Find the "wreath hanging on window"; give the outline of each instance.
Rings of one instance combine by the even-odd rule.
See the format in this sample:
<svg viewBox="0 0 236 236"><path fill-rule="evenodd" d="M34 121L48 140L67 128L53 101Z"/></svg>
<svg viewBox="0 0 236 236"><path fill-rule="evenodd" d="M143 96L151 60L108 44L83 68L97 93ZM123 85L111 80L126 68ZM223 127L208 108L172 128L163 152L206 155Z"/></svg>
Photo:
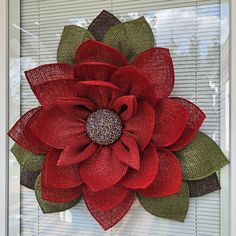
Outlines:
<svg viewBox="0 0 236 236"><path fill-rule="evenodd" d="M40 105L24 114L7 134L15 141L12 151L21 166L21 184L34 190L39 204L44 213L58 212L71 208L83 198L90 213L105 230L109 229L123 218L130 208L136 195L142 207L152 214L164 218L180 221L184 221L188 208L190 197L197 197L221 189L215 172L228 163L228 161L221 150L211 138L198 130L205 118L203 111L193 103L183 98L170 96L174 83L174 69L169 49L154 47L154 34L144 17L122 23L113 15L103 10L92 22L87 29L72 25L65 26L59 45L57 55L57 63L43 65L25 72L26 77Z"/></svg>

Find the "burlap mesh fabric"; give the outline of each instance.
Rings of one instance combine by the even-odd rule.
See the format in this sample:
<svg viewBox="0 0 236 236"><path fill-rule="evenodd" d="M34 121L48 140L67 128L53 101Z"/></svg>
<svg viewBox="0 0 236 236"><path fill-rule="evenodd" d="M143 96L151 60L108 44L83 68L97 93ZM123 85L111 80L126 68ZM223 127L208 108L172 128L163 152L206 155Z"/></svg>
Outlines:
<svg viewBox="0 0 236 236"><path fill-rule="evenodd" d="M187 181L187 182L189 189L190 193L190 197L199 197L207 194L221 189L219 181L217 176L214 172L214 174L210 176L199 180Z"/></svg>
<svg viewBox="0 0 236 236"><path fill-rule="evenodd" d="M39 171L31 171L26 168L27 167L22 167L21 171L20 180L20 184L30 189L34 190L36 180L40 173Z"/></svg>
<svg viewBox="0 0 236 236"><path fill-rule="evenodd" d="M183 175L183 179L188 180L197 180L202 179L211 175L227 164L229 162L217 144L209 137L205 134L199 131L191 143L187 145L184 149L176 153L176 155L179 159L182 170Z"/></svg>
<svg viewBox="0 0 236 236"><path fill-rule="evenodd" d="M16 144L15 143L11 150L14 155L22 168L34 172L40 172L41 170L43 161L45 157L45 155L38 155L28 151L24 149L20 146Z"/></svg>
<svg viewBox="0 0 236 236"><path fill-rule="evenodd" d="M12 148L22 168L21 183L31 189L35 188L36 198L44 213L63 211L74 206L83 196L88 209L92 215L105 230L111 227L123 218L131 206L136 192L143 207L153 215L180 221L184 220L189 204L189 185L192 197L217 189L217 178L209 177L228 162L219 148L210 138L200 132L196 135L205 117L204 113L194 104L182 98L168 98L174 86L174 71L171 56L168 49L154 48L154 36L150 27L144 17L128 22L122 23L110 13L103 11L91 24L87 30L77 26L65 26L59 45L57 54L58 64L42 65L25 73L31 87L41 106L25 113L9 132L9 136L18 144ZM91 33L99 40L103 39L104 43L95 40ZM182 182L182 177L190 182ZM176 151L178 159L172 151ZM189 144L195 135L195 139Z"/></svg>
<svg viewBox="0 0 236 236"><path fill-rule="evenodd" d="M133 191L129 191L126 196L124 200L121 203L111 210L101 212L91 207L85 198L85 201L86 205L91 214L104 229L106 230L108 229L120 221L128 211L130 208L133 202L135 195Z"/></svg>
<svg viewBox="0 0 236 236"><path fill-rule="evenodd" d="M19 145L25 149L29 150L34 153L47 153L48 150L37 137L34 136L29 128L29 124L30 126L38 116L41 109L40 107L31 110L25 113L15 124L8 133L9 136Z"/></svg>
<svg viewBox="0 0 236 236"><path fill-rule="evenodd" d="M117 25L113 27L104 35L103 42L117 49L130 61L137 55L143 51L150 48L154 47L154 37L151 29L149 24L147 22L144 17L142 17L135 20L134 20L130 22L125 22Z"/></svg>
<svg viewBox="0 0 236 236"><path fill-rule="evenodd" d="M64 203L55 203L47 201L42 199L41 186L40 179L41 175L39 175L36 181L35 186L35 194L38 202L44 214L45 213L50 213L64 211L72 207L77 204L80 200L80 197L77 198L71 201Z"/></svg>
<svg viewBox="0 0 236 236"><path fill-rule="evenodd" d="M65 26L59 44L57 54L57 62L60 63L64 63L73 64L75 55L77 49L80 45L83 42L89 39L93 39L93 37L90 33L90 32L81 27L74 25L67 25L69 26Z"/></svg>
<svg viewBox="0 0 236 236"><path fill-rule="evenodd" d="M37 67L33 69L29 70L25 72L26 77L31 87L33 88L38 85L48 82L60 79L72 79L74 78L73 75L74 74L73 67L69 65L65 64L47 64L49 65L45 65Z"/></svg>
<svg viewBox="0 0 236 236"><path fill-rule="evenodd" d="M91 22L91 23L88 28L88 29L95 38L96 40L101 41L102 41L104 34L112 27L122 22L118 19L112 14L111 13L104 10Z"/></svg>
<svg viewBox="0 0 236 236"><path fill-rule="evenodd" d="M183 106L185 107L188 112L189 116L188 120L187 121L186 126L181 137L173 144L168 148L173 151L178 151L184 148L194 137L197 133L201 126L206 116L205 115L203 111L197 106L193 103L183 98L175 97L171 97L171 99Z"/></svg>
<svg viewBox="0 0 236 236"><path fill-rule="evenodd" d="M188 186L186 182L183 182L179 193L172 195L164 197L150 198L145 197L139 194L138 193L138 197L139 201L144 208L145 209L150 213L156 216L157 216L182 222L184 221L188 209L189 201L189 191Z"/></svg>
<svg viewBox="0 0 236 236"><path fill-rule="evenodd" d="M92 208L97 210L103 212L111 210L121 203L125 198L126 197L129 190L120 184L116 184L118 185L113 186L102 191L94 192L88 187L84 185L83 192L84 198L85 198L87 202Z"/></svg>
<svg viewBox="0 0 236 236"><path fill-rule="evenodd" d="M143 189L139 189L138 191L142 196L149 197L161 197L170 195L179 191L182 183L181 171L178 160L177 159L174 154L169 151L165 149L160 149L160 147L157 151L158 155L158 169L156 178L154 180L147 188Z"/></svg>
<svg viewBox="0 0 236 236"><path fill-rule="evenodd" d="M76 65L81 63L90 62L101 62L113 65L117 67L121 67L129 64L128 63L126 59L126 58L115 49L104 44L93 40L88 40L80 46L76 53L75 58L75 63Z"/></svg>
<svg viewBox="0 0 236 236"><path fill-rule="evenodd" d="M165 48L152 48L150 49L140 53L139 55L135 57L131 64L135 66L143 72L155 88L155 92L158 98L168 97L171 93L174 85L174 69L172 59L169 50Z"/></svg>

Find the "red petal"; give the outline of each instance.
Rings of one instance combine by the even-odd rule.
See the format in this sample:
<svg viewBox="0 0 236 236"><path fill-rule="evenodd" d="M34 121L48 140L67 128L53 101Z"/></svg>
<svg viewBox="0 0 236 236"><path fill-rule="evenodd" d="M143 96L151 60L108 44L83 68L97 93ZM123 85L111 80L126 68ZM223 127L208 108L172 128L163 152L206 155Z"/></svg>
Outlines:
<svg viewBox="0 0 236 236"><path fill-rule="evenodd" d="M49 109L50 108L57 103L57 100L63 98L72 97L76 97L76 88L75 88L77 81L75 80L57 80L55 81L51 81L38 85L35 86L33 90L37 98L40 103L45 109Z"/></svg>
<svg viewBox="0 0 236 236"><path fill-rule="evenodd" d="M57 163L60 155L62 151L60 150L55 149L51 149L45 159L44 162L42 170L41 179L41 184L43 188L54 189L67 189L76 187L82 184L82 181L79 174L79 169L78 165L72 165L68 167L62 167L57 166Z"/></svg>
<svg viewBox="0 0 236 236"><path fill-rule="evenodd" d="M119 140L112 145L113 152L116 157L125 164L129 166L134 169L138 170L140 165L140 158L138 145L133 137L124 133L123 133Z"/></svg>
<svg viewBox="0 0 236 236"><path fill-rule="evenodd" d="M51 81L69 79L73 79L74 77L74 69L71 65L67 64L45 64L47 65L42 65L36 68L29 70L25 72L26 77L31 87L32 88L33 88L38 85Z"/></svg>
<svg viewBox="0 0 236 236"><path fill-rule="evenodd" d="M134 136L142 152L151 140L153 133L155 122L155 115L154 111L152 107L149 103L145 102L139 102L137 106L137 111L135 115L129 120L125 123L124 131L129 133L133 136ZM145 128L145 133L144 130L144 126Z"/></svg>
<svg viewBox="0 0 236 236"><path fill-rule="evenodd" d="M121 68L116 71L112 76L110 82L118 86L125 94L134 95L140 100L148 101L153 105L155 104L156 100L155 90L148 80L145 78L141 71L134 67L129 65Z"/></svg>
<svg viewBox="0 0 236 236"><path fill-rule="evenodd" d="M152 140L152 141L156 147L163 147L168 146L176 142L182 134L186 126L187 121L189 117L189 115L187 111L184 106L181 105L173 100L168 99L158 100L156 107L156 121L154 133Z"/></svg>
<svg viewBox="0 0 236 236"><path fill-rule="evenodd" d="M92 208L103 212L108 211L113 209L117 206L123 201L126 196L128 192L128 189L124 187L120 184L116 184L116 185L102 191L97 192L93 192L89 187L85 186L84 187L83 191L85 200L89 205Z"/></svg>
<svg viewBox="0 0 236 236"><path fill-rule="evenodd" d="M146 188L152 183L155 178L157 174L158 166L158 155L155 148L152 144L148 144L150 145L145 149L143 153L141 153L140 164L140 168L139 170L135 170L129 169L127 173L123 179L122 178L122 183L126 188L133 189L141 189Z"/></svg>
<svg viewBox="0 0 236 236"><path fill-rule="evenodd" d="M87 40L87 41L81 44L76 53L75 60L75 64L77 64L85 62L102 62L110 64L119 67L123 66L128 64L128 62L124 56L117 50L107 45L97 41L93 40Z"/></svg>
<svg viewBox="0 0 236 236"><path fill-rule="evenodd" d="M145 189L137 191L144 196L149 197L160 197L169 195L174 194L180 191L180 189L182 182L182 174L179 162L175 155L166 149L159 149L157 150L158 154L158 160L159 160L157 176L156 177L150 186Z"/></svg>
<svg viewBox="0 0 236 236"><path fill-rule="evenodd" d="M85 201L86 205L91 214L95 219L103 228L105 230L107 230L119 222L126 214L129 210L133 202L134 198L135 195L133 191L129 191L126 196L124 200L117 206L111 210L103 212L97 210L91 206L90 207L89 201L88 203L85 198Z"/></svg>
<svg viewBox="0 0 236 236"><path fill-rule="evenodd" d="M67 166L79 163L87 159L93 155L96 151L98 147L97 146L95 143L91 143L91 140L86 136L88 135L84 135L78 140L72 143L67 145L61 154L58 161L57 165L60 166Z"/></svg>
<svg viewBox="0 0 236 236"><path fill-rule="evenodd" d="M99 107L103 108L106 107L106 108L111 107L112 102L113 104L114 99L121 95L121 90L113 84L108 82L102 81L82 81L84 82L79 82L77 85L77 91L78 97L85 98L89 99L91 101Z"/></svg>
<svg viewBox="0 0 236 236"><path fill-rule="evenodd" d="M121 119L125 121L129 119L136 113L137 109L137 101L135 96L131 95L127 96L123 96L116 99L112 105L112 109L118 113L120 114Z"/></svg>
<svg viewBox="0 0 236 236"><path fill-rule="evenodd" d="M81 177L86 184L94 191L100 191L108 188L114 185L124 176L126 172L128 167L118 160L112 152L112 150L110 146L102 146L94 155L94 156L85 161L80 164L80 173Z"/></svg>
<svg viewBox="0 0 236 236"><path fill-rule="evenodd" d="M162 97L168 97L170 94L174 86L174 69L172 59L168 49L164 48L151 48L141 53L135 58L134 59L131 64L135 66L141 70L149 81L154 87L156 91L157 97L161 98Z"/></svg>
<svg viewBox="0 0 236 236"><path fill-rule="evenodd" d="M66 113L70 114L71 117L76 117L83 120L86 120L90 114L98 109L98 107L92 102L88 99L84 98L68 97L69 98L64 98L60 99L57 101L57 105Z"/></svg>
<svg viewBox="0 0 236 236"><path fill-rule="evenodd" d="M43 110L40 106L29 111L22 116L15 124L8 133L9 136L19 145L25 149L34 153L40 154L44 154L48 152L49 148L48 145L47 145L40 140L31 132L30 127L37 119Z"/></svg>
<svg viewBox="0 0 236 236"><path fill-rule="evenodd" d="M44 187L43 188L41 184L41 194L42 199L48 201L58 203L65 203L73 200L80 197L82 194L82 189L83 189L82 185L79 186L74 188L68 189L52 189Z"/></svg>
<svg viewBox="0 0 236 236"><path fill-rule="evenodd" d="M189 118L187 121L187 122L186 126L182 135L175 143L167 148L173 151L177 151L183 148L190 143L197 133L201 126L206 116L205 115L203 111L197 106L191 102L185 99L181 98L174 97L170 99L180 104L186 108L189 114Z"/></svg>
<svg viewBox="0 0 236 236"><path fill-rule="evenodd" d="M62 149L71 142L76 139L78 140L86 131L85 123L79 120L72 119L68 114L64 113L61 109L57 107L53 107L52 109L42 112L31 128L32 132L41 140L50 146L55 148Z"/></svg>
<svg viewBox="0 0 236 236"><path fill-rule="evenodd" d="M75 69L75 73L74 74L76 79L77 79L81 81L92 80L96 80L109 81L111 76L118 68L115 66L108 64L100 62L85 62L87 63L82 63L77 65Z"/></svg>

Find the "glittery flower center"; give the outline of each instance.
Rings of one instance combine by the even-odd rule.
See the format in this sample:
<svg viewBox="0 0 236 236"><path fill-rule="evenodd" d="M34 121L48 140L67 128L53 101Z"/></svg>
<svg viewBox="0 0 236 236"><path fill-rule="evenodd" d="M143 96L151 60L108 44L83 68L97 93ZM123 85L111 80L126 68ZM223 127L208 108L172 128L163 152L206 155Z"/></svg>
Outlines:
<svg viewBox="0 0 236 236"><path fill-rule="evenodd" d="M113 143L120 138L122 131L122 123L120 119L118 114L113 111L109 109L100 109L95 112L94 112L89 116L87 120L86 127L87 133L91 140L96 143L102 145L109 145Z"/></svg>

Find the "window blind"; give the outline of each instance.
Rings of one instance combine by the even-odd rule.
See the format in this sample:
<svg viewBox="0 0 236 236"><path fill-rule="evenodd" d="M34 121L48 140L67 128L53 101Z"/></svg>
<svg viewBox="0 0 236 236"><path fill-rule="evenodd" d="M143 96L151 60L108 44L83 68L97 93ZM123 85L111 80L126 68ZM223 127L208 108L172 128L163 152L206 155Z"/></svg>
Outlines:
<svg viewBox="0 0 236 236"><path fill-rule="evenodd" d="M170 48L174 63L176 82L172 95L185 97L200 106L205 112L207 117L201 129L213 138L219 144L221 136L220 128L222 106L220 102L220 88L221 84L220 67L220 0L173 0L169 1L161 0L73 0L69 1L63 0L21 0L21 109L22 113L38 105L36 100L24 76L23 71L42 64L55 62L57 47L64 25L75 24L87 27L93 18L104 9L112 12L123 21L136 18L144 15L150 24L154 32L157 46ZM44 215L38 207L33 191L21 187L21 235L40 235L44 236L59 235L67 236L76 235L120 235L124 236L133 235L144 236L148 235L171 236L220 236L220 192L215 192L199 198L191 198L188 214L184 224L155 217L146 212L136 200L133 206L123 220L110 230L104 232L88 212L83 201L70 210L60 213Z"/></svg>

